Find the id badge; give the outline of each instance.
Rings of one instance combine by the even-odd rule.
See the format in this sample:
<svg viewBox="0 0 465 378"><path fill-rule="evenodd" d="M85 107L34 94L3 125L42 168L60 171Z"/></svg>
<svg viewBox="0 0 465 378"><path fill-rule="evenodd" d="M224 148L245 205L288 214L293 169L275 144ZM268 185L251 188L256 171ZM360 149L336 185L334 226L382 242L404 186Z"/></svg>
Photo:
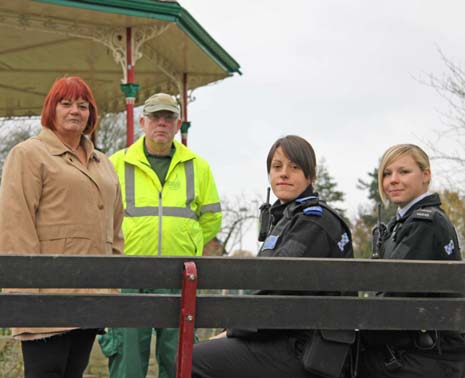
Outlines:
<svg viewBox="0 0 465 378"><path fill-rule="evenodd" d="M265 241L263 245L262 250L268 250L266 249L272 250L274 249L276 245L279 238L279 236L271 235L269 235Z"/></svg>

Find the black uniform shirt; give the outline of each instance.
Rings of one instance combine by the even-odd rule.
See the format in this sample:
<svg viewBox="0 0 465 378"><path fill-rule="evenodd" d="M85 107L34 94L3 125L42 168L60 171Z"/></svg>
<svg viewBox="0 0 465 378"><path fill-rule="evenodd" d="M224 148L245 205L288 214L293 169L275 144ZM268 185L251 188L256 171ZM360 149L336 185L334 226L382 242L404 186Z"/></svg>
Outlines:
<svg viewBox="0 0 465 378"><path fill-rule="evenodd" d="M461 260L461 255L457 235L453 226L447 216L440 207L441 202L438 194L433 194L424 198L412 206L404 216L398 220L394 218L389 223L387 227L387 233L384 238L382 253L383 258L390 259L454 260Z"/></svg>
<svg viewBox="0 0 465 378"><path fill-rule="evenodd" d="M447 216L440 207L441 202L438 194L432 194L415 203L400 219L393 218L387 225L387 233L384 237L384 243L381 249L381 256L386 259L438 260L461 260L461 254L455 229ZM441 344L442 353L440 357L436 348L425 351L416 352L429 355L434 358L455 359L463 359L465 355L465 339L463 334L456 332L449 332L441 331ZM365 344L372 346L388 344L394 347L405 342L406 335L414 339L418 333L410 331L363 331L362 338ZM402 296L411 295L416 297L449 296L448 294L435 295L429 294L412 294L380 293L380 295L391 296Z"/></svg>
<svg viewBox="0 0 465 378"><path fill-rule="evenodd" d="M296 200L283 204L277 202L271 207L272 221L272 227L258 254L261 257L302 257L325 258L353 258L352 240L349 228L339 216L330 208L319 200L317 195L308 187ZM228 329L228 337L250 337L257 333L272 335L282 333L278 330L236 329ZM288 292L262 290L254 294L266 295L291 294ZM291 293L297 295L305 295L316 294L304 291ZM286 334L292 334L292 330L282 330ZM294 333L304 333L302 330Z"/></svg>
<svg viewBox="0 0 465 378"><path fill-rule="evenodd" d="M319 200L309 187L297 200L284 204L276 203L271 207L272 221L272 228L261 248L258 255L266 257L303 257L326 258L353 258L351 235L348 227L335 212Z"/></svg>

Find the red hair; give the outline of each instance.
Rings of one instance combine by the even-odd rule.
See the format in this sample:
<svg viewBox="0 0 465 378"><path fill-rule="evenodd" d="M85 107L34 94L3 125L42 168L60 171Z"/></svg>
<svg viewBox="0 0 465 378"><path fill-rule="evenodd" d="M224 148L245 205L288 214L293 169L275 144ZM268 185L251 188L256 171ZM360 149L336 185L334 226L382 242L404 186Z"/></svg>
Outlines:
<svg viewBox="0 0 465 378"><path fill-rule="evenodd" d="M57 104L62 100L77 100L80 98L89 103L89 119L83 133L87 135L91 134L95 129L97 125L98 115L98 110L94 96L90 88L82 78L75 76L66 77L66 76L56 80L52 86L44 101L41 118L41 126L55 130L56 108Z"/></svg>

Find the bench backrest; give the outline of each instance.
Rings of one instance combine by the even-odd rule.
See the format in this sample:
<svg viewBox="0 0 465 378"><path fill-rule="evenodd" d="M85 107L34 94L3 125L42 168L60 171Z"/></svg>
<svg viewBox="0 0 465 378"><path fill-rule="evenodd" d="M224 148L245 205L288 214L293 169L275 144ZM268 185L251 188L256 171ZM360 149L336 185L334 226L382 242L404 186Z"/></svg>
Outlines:
<svg viewBox="0 0 465 378"><path fill-rule="evenodd" d="M0 288L181 288L184 262L195 261L198 274L198 289L245 289L280 290L282 295L241 295L201 294L197 296L197 313L195 326L199 328L216 328L223 327L315 329L418 329L465 330L465 298L461 297L465 290L465 262L397 261L343 259L239 258L217 257L184 258L176 257L30 256L2 255L0 259ZM64 295L0 294L0 326L26 326L129 327L176 327L179 320L180 295ZM408 293L406 297L380 297L357 295L358 291ZM424 297L424 293L455 293L453 298L438 298ZM288 291L304 291L320 294L306 296L284 295ZM325 295L338 292L355 293L351 296Z"/></svg>

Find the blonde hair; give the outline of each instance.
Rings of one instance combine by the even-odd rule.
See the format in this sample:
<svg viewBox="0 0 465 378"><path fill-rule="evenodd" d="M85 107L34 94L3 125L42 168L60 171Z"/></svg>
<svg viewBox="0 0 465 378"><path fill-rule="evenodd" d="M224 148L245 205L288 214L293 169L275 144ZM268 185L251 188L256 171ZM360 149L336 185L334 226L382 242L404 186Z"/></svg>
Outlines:
<svg viewBox="0 0 465 378"><path fill-rule="evenodd" d="M382 157L380 165L378 171L378 190L382 201L386 203L386 197L384 192L383 185L384 171L387 165L388 165L401 156L406 154L412 157L423 173L426 169L430 169L430 163L428 155L419 147L413 144L400 144L389 147L385 152Z"/></svg>

